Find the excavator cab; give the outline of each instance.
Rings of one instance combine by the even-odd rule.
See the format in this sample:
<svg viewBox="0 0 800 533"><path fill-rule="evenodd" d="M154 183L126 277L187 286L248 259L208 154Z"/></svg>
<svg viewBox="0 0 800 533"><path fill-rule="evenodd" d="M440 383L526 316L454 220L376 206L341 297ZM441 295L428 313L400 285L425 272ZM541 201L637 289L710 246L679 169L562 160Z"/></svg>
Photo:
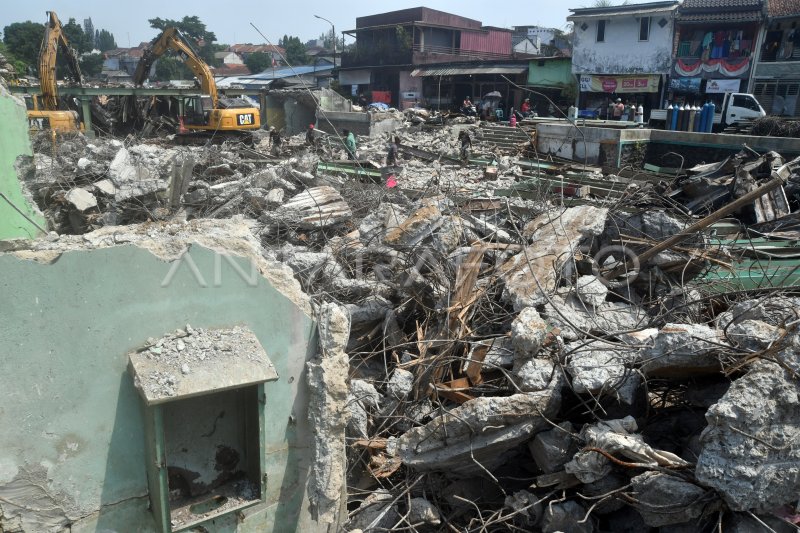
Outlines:
<svg viewBox="0 0 800 533"><path fill-rule="evenodd" d="M185 97L183 101L184 105L183 121L186 126L208 126L211 118L211 114L213 110L213 99L209 96L199 96Z"/></svg>

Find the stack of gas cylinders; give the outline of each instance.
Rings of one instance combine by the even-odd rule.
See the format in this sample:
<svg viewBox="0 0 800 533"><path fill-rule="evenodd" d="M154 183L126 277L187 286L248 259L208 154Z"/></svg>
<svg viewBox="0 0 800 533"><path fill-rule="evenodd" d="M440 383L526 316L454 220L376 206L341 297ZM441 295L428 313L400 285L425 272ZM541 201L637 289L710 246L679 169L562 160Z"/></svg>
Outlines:
<svg viewBox="0 0 800 533"><path fill-rule="evenodd" d="M698 132L708 133L712 132L716 107L713 102L707 102L701 107L690 104L681 105L677 104L667 106L666 129L677 131Z"/></svg>

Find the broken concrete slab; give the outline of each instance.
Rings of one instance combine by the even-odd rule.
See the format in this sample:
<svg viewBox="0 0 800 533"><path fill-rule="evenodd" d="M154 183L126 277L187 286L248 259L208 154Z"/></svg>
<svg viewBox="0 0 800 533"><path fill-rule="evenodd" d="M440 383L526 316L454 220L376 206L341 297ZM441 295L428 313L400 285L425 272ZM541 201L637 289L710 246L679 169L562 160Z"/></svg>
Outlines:
<svg viewBox="0 0 800 533"><path fill-rule="evenodd" d="M584 338L590 333L596 333L604 335L617 335L640 329L646 324L649 318L645 310L640 307L619 302L605 302L597 307L593 308L585 304L574 294L570 294L565 299L559 296L553 296L544 307L543 316L552 327L560 329L561 335L565 340L572 341Z"/></svg>
<svg viewBox="0 0 800 533"><path fill-rule="evenodd" d="M515 361L514 380L520 391L527 392L541 391L550 387L552 382L561 380L562 376L561 370L556 368L555 364L552 360L545 358L532 358L526 360L519 365Z"/></svg>
<svg viewBox="0 0 800 533"><path fill-rule="evenodd" d="M675 476L649 471L635 477L631 480L632 486L632 492L637 501L633 506L640 514L647 525L653 527L659 527L674 524L679 524L697 520L703 513L705 508L714 498L709 498L706 490Z"/></svg>
<svg viewBox="0 0 800 533"><path fill-rule="evenodd" d="M268 213L264 215L266 222L276 222L308 229L329 227L341 224L352 218L352 212L349 206L342 196L331 186L321 186L308 189L291 198L273 213Z"/></svg>
<svg viewBox="0 0 800 533"><path fill-rule="evenodd" d="M410 499L408 511L408 521L412 524L422 524L430 526L437 526L441 524L441 514L438 508L426 499L418 497Z"/></svg>
<svg viewBox="0 0 800 533"><path fill-rule="evenodd" d="M525 490L515 492L511 495L506 497L504 501L504 506L523 518L522 525L531 528L537 525L541 520L543 512L543 506L536 495Z"/></svg>
<svg viewBox="0 0 800 533"><path fill-rule="evenodd" d="M765 361L755 364L748 374L734 381L721 400L711 407L706 414L707 426L701 436L702 451L697 463L696 476L699 481L719 492L730 508L736 511L754 510L758 512L767 511L781 505L795 502L800 491L800 447L796 446L800 438L800 385L795 377L775 363Z"/></svg>
<svg viewBox="0 0 800 533"><path fill-rule="evenodd" d="M749 351L756 352L767 348L782 338L786 332L784 329L769 324L760 320L743 320L731 324L727 329L727 338L733 345Z"/></svg>
<svg viewBox="0 0 800 533"><path fill-rule="evenodd" d="M94 187L98 193L109 197L113 197L116 193L117 189L114 184L110 179L105 179L94 183Z"/></svg>
<svg viewBox="0 0 800 533"><path fill-rule="evenodd" d="M383 397L372 384L367 381L355 379L351 381L347 404L349 412L348 430L350 434L357 438L361 438L365 439L369 437L370 413L380 408L384 400Z"/></svg>
<svg viewBox="0 0 800 533"><path fill-rule="evenodd" d="M94 195L85 189L81 188L74 188L66 193L65 198L74 208L81 212L83 212L97 207L98 203Z"/></svg>
<svg viewBox="0 0 800 533"><path fill-rule="evenodd" d="M581 394L589 393L596 394L603 392L610 393L622 387L627 376L632 370L639 357L640 351L627 346L622 346L606 341L591 340L587 342L580 341L565 345L564 352L567 356L566 368L572 377L572 385L576 393Z"/></svg>
<svg viewBox="0 0 800 533"><path fill-rule="evenodd" d="M561 532L580 533L594 533L595 529L595 521L590 515L587 520L583 521L587 514L586 509L578 503L571 500L563 502L549 505L545 508L542 521L542 533L557 533Z"/></svg>
<svg viewBox="0 0 800 533"><path fill-rule="evenodd" d="M610 289L596 276L588 275L585 276L580 276L575 283L575 287L578 298L585 304L594 308L600 307L604 303Z"/></svg>
<svg viewBox="0 0 800 533"><path fill-rule="evenodd" d="M659 332L655 339L652 346L645 349L642 353L642 371L648 376L681 376L700 375L719 371L721 367L720 359L718 355L719 351L729 346L720 330L716 330L702 324L666 324Z"/></svg>
<svg viewBox="0 0 800 533"><path fill-rule="evenodd" d="M444 218L438 206L433 202L426 202L422 207L418 209L402 222L398 225L386 231L384 241L387 245L398 247L406 247L413 246L418 244L428 237L444 223Z"/></svg>
<svg viewBox="0 0 800 533"><path fill-rule="evenodd" d="M531 454L537 466L543 472L548 474L563 470L564 465L571 459L578 449L578 441L574 435L575 429L569 421L561 422L557 427L550 430L538 433L528 445Z"/></svg>
<svg viewBox="0 0 800 533"><path fill-rule="evenodd" d="M345 530L351 532L357 529L365 533L372 533L390 528L398 521L399 515L392 494L385 489L381 488L374 491L367 496L354 513L354 515L345 525Z"/></svg>
<svg viewBox="0 0 800 533"><path fill-rule="evenodd" d="M515 362L519 365L524 364L525 360L535 357L538 353L545 339L548 329L548 325L540 316L534 307L527 307L520 312L511 324L511 343L513 347L515 356Z"/></svg>
<svg viewBox="0 0 800 533"><path fill-rule="evenodd" d="M580 206L542 215L526 226L524 234L532 244L500 266L500 272L505 282L504 299L513 305L517 311L526 307L539 305L545 302L545 294L551 294L555 291L557 279L563 266L570 261L574 252L590 238L598 235L603 231L608 210L591 206Z"/></svg>
<svg viewBox="0 0 800 533"><path fill-rule="evenodd" d="M561 392L555 388L539 392L518 394L506 397L482 397L471 400L445 414L435 418L424 426L411 429L398 438L398 455L404 464L422 471L441 470L456 473L480 472L495 465L503 452L512 448L549 425L546 419L555 415L561 403ZM478 433L474 428L483 428Z"/></svg>
<svg viewBox="0 0 800 533"><path fill-rule="evenodd" d="M765 298L746 300L734 303L730 308L719 315L716 322L718 328L724 329L733 324L746 320L759 320L776 327L782 327L786 322L790 322L800 318L798 311L800 307L800 297L782 296L770 296Z"/></svg>
<svg viewBox="0 0 800 533"><path fill-rule="evenodd" d="M395 368L389 381L387 384L387 391L390 396L391 397L397 400L404 400L409 395L413 388L414 384L414 374L406 370L399 368Z"/></svg>

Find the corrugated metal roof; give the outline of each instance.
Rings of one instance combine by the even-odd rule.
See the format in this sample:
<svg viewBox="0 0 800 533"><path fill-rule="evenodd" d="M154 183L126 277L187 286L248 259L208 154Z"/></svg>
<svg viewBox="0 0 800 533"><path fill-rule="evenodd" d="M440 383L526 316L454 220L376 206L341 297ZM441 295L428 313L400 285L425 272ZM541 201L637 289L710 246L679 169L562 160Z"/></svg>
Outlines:
<svg viewBox="0 0 800 533"><path fill-rule="evenodd" d="M606 19L612 16L629 16L652 15L660 13L668 13L677 9L678 5L676 4L665 8L654 8L623 11L606 11L586 14L576 13L567 17L568 21L591 19Z"/></svg>
<svg viewBox="0 0 800 533"><path fill-rule="evenodd" d="M800 0L769 0L767 4L768 15L775 18L779 17L800 16Z"/></svg>
<svg viewBox="0 0 800 533"><path fill-rule="evenodd" d="M328 71L333 69L333 66L329 64L321 64L316 66L310 65L304 65L293 67L282 67L273 69L269 68L260 73L246 76L247 79L262 80L266 80L279 79L310 74L315 72Z"/></svg>
<svg viewBox="0 0 800 533"><path fill-rule="evenodd" d="M756 22L762 19L762 11L718 11L707 13L683 13L679 15L678 22L683 23L727 22Z"/></svg>
<svg viewBox="0 0 800 533"><path fill-rule="evenodd" d="M464 66L460 67L434 67L418 68L412 71L411 77L439 76L462 75L475 74L523 74L528 68L524 66L496 66L492 67L488 66Z"/></svg>
<svg viewBox="0 0 800 533"><path fill-rule="evenodd" d="M696 9L729 9L733 8L738 9L760 9L763 4L763 0L685 0L681 6L681 11Z"/></svg>

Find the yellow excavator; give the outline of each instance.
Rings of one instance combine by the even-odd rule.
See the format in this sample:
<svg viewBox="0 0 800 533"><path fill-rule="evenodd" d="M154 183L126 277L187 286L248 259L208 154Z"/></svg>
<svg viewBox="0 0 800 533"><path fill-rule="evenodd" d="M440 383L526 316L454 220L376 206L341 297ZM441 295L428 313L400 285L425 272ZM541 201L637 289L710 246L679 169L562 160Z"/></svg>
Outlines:
<svg viewBox="0 0 800 533"><path fill-rule="evenodd" d="M59 50L64 54L73 79L77 83L82 86L83 80L76 51L69 44L64 34L62 26L55 12L47 11L48 19L41 45L39 57L39 73L41 93L41 99L33 96L29 105L33 108L28 110L29 126L32 132L43 130L51 130L55 133L73 132L83 129L76 111L70 110L59 110L59 100L57 91L56 60Z"/></svg>
<svg viewBox="0 0 800 533"><path fill-rule="evenodd" d="M260 117L259 110L240 98L223 98L219 96L212 72L209 67L184 37L177 28L171 27L164 30L145 51L137 66L133 79L135 85L140 86L144 83L152 66L156 60L169 50L177 52L199 81L202 95L196 96L182 97L179 115L180 128L179 136L213 136L219 140L231 136L240 136L249 137L248 131L260 129Z"/></svg>

